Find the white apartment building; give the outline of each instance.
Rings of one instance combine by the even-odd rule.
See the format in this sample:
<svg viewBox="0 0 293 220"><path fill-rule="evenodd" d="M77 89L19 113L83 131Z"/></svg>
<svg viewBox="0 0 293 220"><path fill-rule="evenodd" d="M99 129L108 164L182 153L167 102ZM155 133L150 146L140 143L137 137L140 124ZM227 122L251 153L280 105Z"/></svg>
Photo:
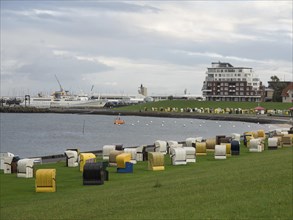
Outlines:
<svg viewBox="0 0 293 220"><path fill-rule="evenodd" d="M255 74L252 68L244 67L235 67L228 63L223 63L219 62L213 62L211 67L207 67L206 77L202 87L203 97L208 101L244 101L257 102L261 101L263 92L262 88L262 84L259 78L255 76Z"/></svg>

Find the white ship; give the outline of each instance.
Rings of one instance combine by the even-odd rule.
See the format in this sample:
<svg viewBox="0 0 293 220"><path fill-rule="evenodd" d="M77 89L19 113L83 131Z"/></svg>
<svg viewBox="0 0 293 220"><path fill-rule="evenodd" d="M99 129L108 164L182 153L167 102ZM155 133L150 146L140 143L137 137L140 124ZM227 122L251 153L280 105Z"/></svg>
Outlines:
<svg viewBox="0 0 293 220"><path fill-rule="evenodd" d="M74 95L69 93L69 91L64 90L56 76L55 76L60 87L60 91L56 91L50 96L43 96L43 95L39 93L37 97L27 97L24 104L27 106L30 106L40 108L67 108L82 107L87 108L85 107L94 108L99 108L104 107L108 100L104 99L99 99L101 98L96 99L88 98L90 97L86 94Z"/></svg>

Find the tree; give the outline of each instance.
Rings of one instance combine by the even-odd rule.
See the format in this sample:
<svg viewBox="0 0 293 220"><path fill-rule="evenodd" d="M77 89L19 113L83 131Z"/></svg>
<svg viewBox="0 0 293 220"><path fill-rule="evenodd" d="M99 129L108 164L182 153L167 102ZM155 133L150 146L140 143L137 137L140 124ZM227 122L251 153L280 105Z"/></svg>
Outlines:
<svg viewBox="0 0 293 220"><path fill-rule="evenodd" d="M287 84L283 82L284 83L280 82L279 78L275 75L273 76L271 76L271 78L272 82L275 82L273 83L271 83L271 87L274 91L272 99L273 102L282 102L282 98L281 95L283 90L287 85Z"/></svg>
<svg viewBox="0 0 293 220"><path fill-rule="evenodd" d="M271 76L271 80L274 82L279 82L280 81L278 77L275 75L273 76Z"/></svg>

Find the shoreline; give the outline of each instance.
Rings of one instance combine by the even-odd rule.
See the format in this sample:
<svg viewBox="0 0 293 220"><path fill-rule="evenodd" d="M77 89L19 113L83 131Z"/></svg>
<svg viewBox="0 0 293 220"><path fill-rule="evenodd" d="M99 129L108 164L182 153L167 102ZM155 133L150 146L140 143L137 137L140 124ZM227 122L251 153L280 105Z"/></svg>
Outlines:
<svg viewBox="0 0 293 220"><path fill-rule="evenodd" d="M170 112L159 112L145 111L139 112L127 111L123 111L116 109L60 109L37 109L25 108L27 109L19 108L11 108L14 110L10 112L3 112L1 108L1 113L25 113L29 114L38 113L43 113L66 114L75 114L98 115L112 115L116 117L117 115L124 116L154 117L177 118L188 118L210 120L233 121L237 121L253 123L266 124L271 124L275 127L284 128L292 127L293 125L292 117L288 116L279 117L263 115L249 115L227 114L212 114L192 113L186 112L182 113ZM44 163L52 163L66 160L64 154L56 154L54 155L44 155L40 157ZM102 155L102 150L95 150L94 153L98 155Z"/></svg>
<svg viewBox="0 0 293 220"><path fill-rule="evenodd" d="M48 113L71 114L84 114L107 115L111 115L116 116L120 114L122 116L132 116L151 117L184 118L188 118L210 120L235 121L236 121L265 124L283 124L293 126L293 116L276 116L258 115L236 114L209 114L205 113L177 112L166 112L144 111L127 111L116 109L90 109L66 108L58 109L60 108L47 109L25 108L18 107L10 108L5 108L1 107L0 110L1 113Z"/></svg>

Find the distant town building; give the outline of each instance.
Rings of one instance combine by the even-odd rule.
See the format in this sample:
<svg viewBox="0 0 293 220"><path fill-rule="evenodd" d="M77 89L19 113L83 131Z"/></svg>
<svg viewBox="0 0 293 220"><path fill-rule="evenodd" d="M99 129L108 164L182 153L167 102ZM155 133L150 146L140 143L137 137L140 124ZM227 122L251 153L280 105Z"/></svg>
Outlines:
<svg viewBox="0 0 293 220"><path fill-rule="evenodd" d="M148 96L147 93L147 88L145 87L141 84L141 85L138 89L138 93L146 97Z"/></svg>
<svg viewBox="0 0 293 220"><path fill-rule="evenodd" d="M286 88L285 86L285 90L284 88L281 95L282 97L282 102L291 103L293 103L293 82L292 82L288 84Z"/></svg>
<svg viewBox="0 0 293 220"><path fill-rule="evenodd" d="M262 86L262 83L258 77L256 77L252 68L244 67L235 67L228 63L224 63L220 62L213 62L211 67L207 67L206 77L202 87L203 97L208 101L241 101L258 102L263 100L264 94L264 86Z"/></svg>
<svg viewBox="0 0 293 220"><path fill-rule="evenodd" d="M269 88L265 88L264 93L265 91L264 97L264 101L267 102L271 102L273 99L274 90L273 89L268 87Z"/></svg>

